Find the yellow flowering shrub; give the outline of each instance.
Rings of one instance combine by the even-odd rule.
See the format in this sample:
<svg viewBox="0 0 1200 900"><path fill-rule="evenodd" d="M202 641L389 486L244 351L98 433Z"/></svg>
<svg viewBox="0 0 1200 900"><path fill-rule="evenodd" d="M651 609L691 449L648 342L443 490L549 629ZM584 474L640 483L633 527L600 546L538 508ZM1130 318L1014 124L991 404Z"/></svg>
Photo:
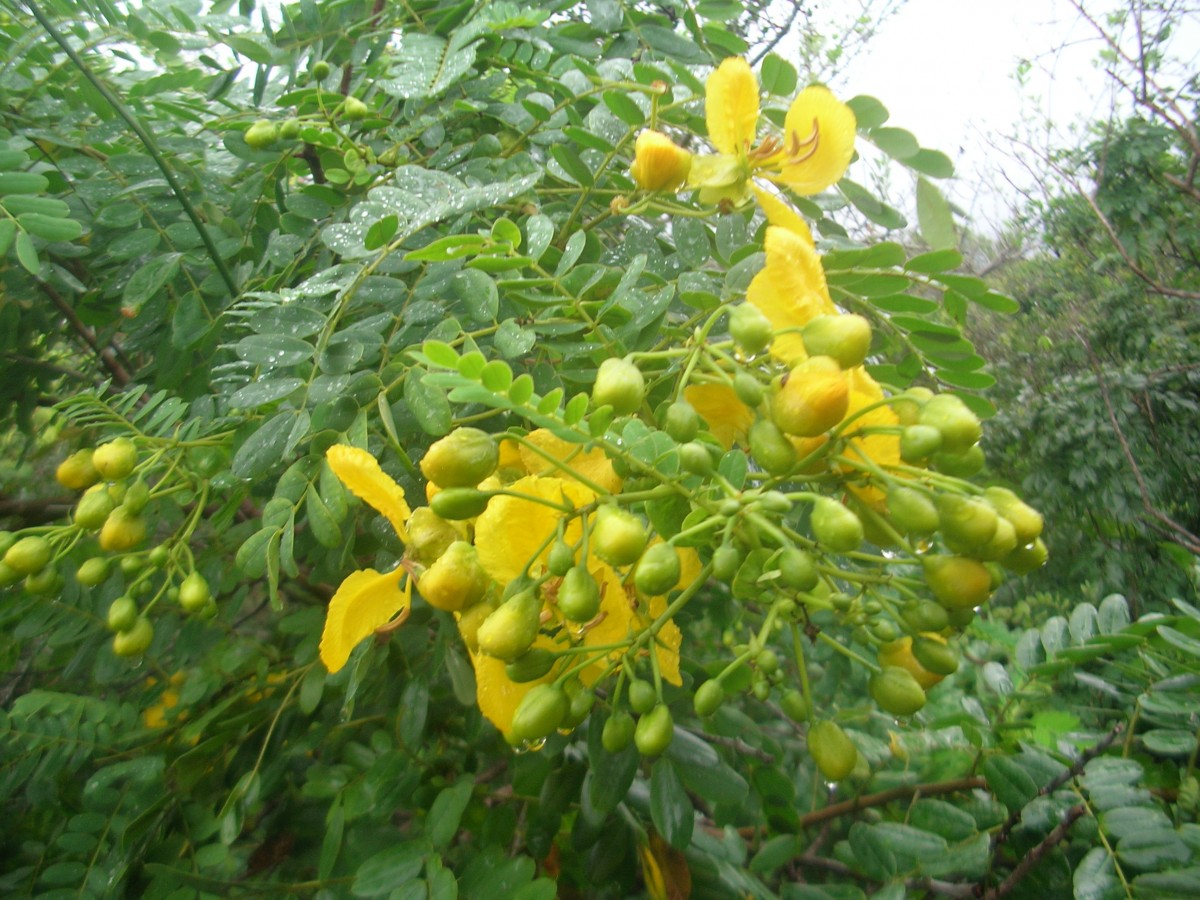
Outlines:
<svg viewBox="0 0 1200 900"><path fill-rule="evenodd" d="M553 365L534 372L476 349L475 336L426 341L410 354L422 390L443 397L450 416L422 423L439 438L405 465L430 506L410 509L405 492L363 446L335 443L324 455L336 479L385 518L403 550L386 571L363 567L347 575L330 599L319 654L326 669L337 673L372 636L380 644L424 606L420 620L456 625L471 664L477 708L510 743L527 749L602 717L605 749L615 753L632 741L649 757L669 745L672 691L694 692L696 714L711 715L730 685L743 684L761 700L782 686L777 635L788 634L789 652L803 668L802 628L820 634L828 615L862 641L869 621L882 642L914 627L903 612L934 588L949 629L967 618L939 559L962 569L963 538L947 537L945 557L907 538L911 526L937 530L935 499L972 491L939 469L923 476L910 445L935 447L942 435L959 456L974 450L980 424L961 402L880 384L875 323L888 321L855 291L856 279L873 278L872 293L910 284L885 248L866 276L834 268L794 198L827 191L841 180L855 154L856 114L822 85L801 88L781 115L763 115L758 81L747 61L731 56L708 76L703 97L705 134L690 137L655 127L656 93L648 126L637 134L629 174L636 192L610 201L606 216L686 213L691 219L727 214L753 196L763 217L761 259L743 280L712 291L704 270L692 274L689 313L645 309L627 298L645 260L634 261L625 276L557 284L567 295L554 327L592 336L584 359L559 361L579 372L574 395L553 377ZM732 601L743 606L714 613L743 634L728 641L731 657L723 665L688 663L688 625L694 609ZM926 689L892 673L873 682L888 708L916 710ZM459 273L465 291L487 286L493 262ZM788 693L789 708L813 713L807 680L798 699ZM899 522L887 500L897 485L908 491ZM984 545L984 522L954 527ZM993 542L980 558L1001 559L1013 548ZM845 738L829 721L821 733L841 747ZM890 547L891 558L862 552L873 544ZM861 663L863 654L834 643L836 650ZM612 100L611 109L632 117L632 108ZM706 138L713 153L687 150ZM685 240L688 226L675 222L675 237ZM691 207L673 195L693 190ZM843 757L829 771L849 772ZM987 594L973 583L971 602Z"/></svg>

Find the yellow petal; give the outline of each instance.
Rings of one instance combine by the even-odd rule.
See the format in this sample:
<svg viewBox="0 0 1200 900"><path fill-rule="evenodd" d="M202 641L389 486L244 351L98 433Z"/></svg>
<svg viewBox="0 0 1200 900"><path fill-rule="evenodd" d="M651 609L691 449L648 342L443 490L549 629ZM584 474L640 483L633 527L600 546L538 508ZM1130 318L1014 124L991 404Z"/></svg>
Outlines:
<svg viewBox="0 0 1200 900"><path fill-rule="evenodd" d="M752 184L751 188L771 225L782 227L792 232L812 246L814 242L810 228L801 216L790 206L773 193L762 189Z"/></svg>
<svg viewBox="0 0 1200 900"><path fill-rule="evenodd" d="M602 593L601 616L597 624L589 629L584 638L584 645L599 646L624 642L630 637L642 633L667 607L666 597L654 597L643 611L631 587L627 590L620 577L611 567L593 557L589 557L588 569L600 584ZM673 621L667 621L659 631L656 649L661 675L671 684L680 685L679 650L681 643L681 633ZM580 674L586 684L594 681L604 671L605 665L597 663ZM612 661L620 659L623 651L615 650L609 656Z"/></svg>
<svg viewBox="0 0 1200 900"><path fill-rule="evenodd" d="M341 444L331 446L326 452L326 458L333 472L352 493L369 504L388 519L402 542L407 543L406 523L411 515L403 490L392 478L384 473L375 458L363 449Z"/></svg>
<svg viewBox="0 0 1200 900"><path fill-rule="evenodd" d="M853 155L856 130L856 119L852 110L823 86L809 86L796 97L785 119L784 154L778 180L802 195L819 193L838 181L846 171Z"/></svg>
<svg viewBox="0 0 1200 900"><path fill-rule="evenodd" d="M642 845L638 847L641 864L643 880L647 896L652 900L669 900L664 877L657 860L647 846Z"/></svg>
<svg viewBox="0 0 1200 900"><path fill-rule="evenodd" d="M399 583L408 573L400 567L384 575L372 569L353 571L342 583L330 602L320 645L320 658L330 673L337 672L345 665L351 652L360 641L372 634L410 604L412 585L410 578L402 588Z"/></svg>
<svg viewBox="0 0 1200 900"><path fill-rule="evenodd" d="M679 687L682 683L680 672L680 650L682 639L680 630L673 620L669 620L659 629L656 647L660 671L664 680ZM665 597L651 598L649 606L649 617L651 621L664 613L668 603Z"/></svg>
<svg viewBox="0 0 1200 900"><path fill-rule="evenodd" d="M646 894L652 900L680 900L691 896L692 880L686 857L683 853L670 846L657 832L651 830L647 844L639 844L638 848Z"/></svg>
<svg viewBox="0 0 1200 900"><path fill-rule="evenodd" d="M527 693L536 685L552 681L554 676L549 674L533 681L517 683L510 680L506 671L506 663L500 659L473 652L471 658L475 671L477 704L482 714L507 738L510 732L514 713ZM549 637L541 635L534 646L555 649L556 645Z"/></svg>
<svg viewBox="0 0 1200 900"><path fill-rule="evenodd" d="M864 457L882 468L887 469L900 464L899 434L885 434L854 435L848 442L846 452L851 458ZM862 366L850 370L851 393L848 416L853 416L860 410L883 399L884 394L882 389ZM896 426L900 423L891 406L880 406L856 418L848 428L850 434L867 427ZM849 489L863 501L878 509L885 502L884 492L873 485L851 485Z"/></svg>
<svg viewBox="0 0 1200 900"><path fill-rule="evenodd" d="M735 156L744 156L754 141L759 113L759 92L757 80L748 63L740 57L726 58L709 77L706 86L706 118L710 141L720 153Z"/></svg>
<svg viewBox="0 0 1200 900"><path fill-rule="evenodd" d="M552 543L548 538L553 536L564 513L554 508L524 497L495 496L475 522L475 543L479 552L479 560L488 575L502 585L506 585L520 574L534 557L544 563ZM559 478L528 476L513 483L508 489L514 492L560 504L568 502L579 508L595 500L595 493L577 482ZM580 519L574 518L566 530L567 542L577 541L581 535Z"/></svg>
<svg viewBox="0 0 1200 900"><path fill-rule="evenodd" d="M693 158L687 182L689 188L711 189L725 191L732 194L742 192L749 171L737 158L727 155L700 155Z"/></svg>
<svg viewBox="0 0 1200 900"><path fill-rule="evenodd" d="M669 137L653 130L646 130L639 135L635 147L635 158L630 171L636 183L647 191L676 190L686 181L692 165L692 154L674 144Z"/></svg>
<svg viewBox="0 0 1200 900"><path fill-rule="evenodd" d="M499 457L498 470L524 470L518 442L510 438L504 438L499 443Z"/></svg>
<svg viewBox="0 0 1200 900"><path fill-rule="evenodd" d="M703 566L699 556L695 549L690 547L682 547L678 549L681 566L681 575L674 589L682 590L692 585L700 576Z"/></svg>
<svg viewBox="0 0 1200 900"><path fill-rule="evenodd" d="M745 441L746 435L755 418L754 412L740 400L730 386L719 384L697 384L688 386L684 392L685 398L708 425L713 435L729 450L735 443Z"/></svg>
<svg viewBox="0 0 1200 900"><path fill-rule="evenodd" d="M835 314L837 310L830 298L820 258L812 246L793 232L779 226L769 226L765 236L766 265L754 278L748 288L747 299L765 315L777 332L792 329L791 333L777 334L770 347L771 354L791 365L807 358L799 329L818 315Z"/></svg>
<svg viewBox="0 0 1200 900"><path fill-rule="evenodd" d="M611 462L601 449L584 450L581 444L569 442L556 436L548 429L538 429L528 435L526 440L532 447L522 445L520 449L521 462L529 474L576 480L580 477L609 492L614 493L620 490L622 482L616 474Z"/></svg>

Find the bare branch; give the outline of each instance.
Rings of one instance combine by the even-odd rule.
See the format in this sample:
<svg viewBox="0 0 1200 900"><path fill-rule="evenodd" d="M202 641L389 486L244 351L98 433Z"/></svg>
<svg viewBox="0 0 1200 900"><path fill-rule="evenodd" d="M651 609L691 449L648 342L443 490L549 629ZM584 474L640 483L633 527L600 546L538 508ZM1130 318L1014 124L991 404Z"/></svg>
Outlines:
<svg viewBox="0 0 1200 900"><path fill-rule="evenodd" d="M1023 857L1018 864L1003 882L983 895L983 900L996 900L1012 891L1016 886L1042 858L1063 840L1074 823L1086 813L1086 807L1082 804L1077 804L1069 809L1064 818L1043 840Z"/></svg>
<svg viewBox="0 0 1200 900"><path fill-rule="evenodd" d="M800 3L794 1L791 6L791 10L785 23L780 27L776 28L773 38L760 49L751 60L752 65L758 65L765 56L773 50L784 37L791 33L793 25L801 9Z"/></svg>
<svg viewBox="0 0 1200 900"><path fill-rule="evenodd" d="M1200 538L1159 510L1152 502L1143 476L1116 416L1109 391L1101 371L1098 359L1085 335L1076 333L1087 354L1112 428L1117 438L1124 456L1134 476L1145 512L1152 518L1166 527L1175 540L1191 552L1200 554Z"/></svg>
<svg viewBox="0 0 1200 900"><path fill-rule="evenodd" d="M800 818L800 827L806 828L822 822L868 808L887 804L893 801L918 796L932 796L978 789L986 787L986 780L978 776L971 776L948 781L902 786L841 802L807 814Z"/></svg>
<svg viewBox="0 0 1200 900"><path fill-rule="evenodd" d="M1167 296L1190 300L1200 300L1200 292L1183 290L1164 285L1139 265L1124 246L1115 229L1099 207L1093 196L1089 193L1070 175L1054 162L1047 160L1048 164L1071 185L1089 207L1126 265L1152 292Z"/></svg>
<svg viewBox="0 0 1200 900"><path fill-rule="evenodd" d="M975 886L971 884L951 882L927 877L906 880L905 886L911 891L926 891L940 896L965 899L977 896ZM838 875L867 879L840 861L807 852L796 861L802 867L820 868Z"/></svg>
<svg viewBox="0 0 1200 900"><path fill-rule="evenodd" d="M1144 80L1165 103L1169 110L1149 99L1147 95L1122 83L1122 86L1129 90L1139 104L1145 106L1169 124L1192 149L1193 154L1200 154L1200 137L1191 126L1192 120L1172 98L1169 92L1162 87L1146 72L1145 67L1131 57L1116 41L1112 36L1084 7L1081 0L1070 0L1071 4L1083 19L1089 23L1111 50L1115 53L1127 64L1141 75Z"/></svg>
<svg viewBox="0 0 1200 900"><path fill-rule="evenodd" d="M122 363L119 349L113 346L100 344L93 330L80 320L71 305L50 284L39 280L38 285L67 321L71 328L96 355L115 383L121 386L129 385L131 378L130 374Z"/></svg>
<svg viewBox="0 0 1200 900"><path fill-rule="evenodd" d="M1037 796L1046 796L1056 790L1081 773L1088 762L1108 749L1125 729L1125 721L1119 721L1101 740L1081 754L1072 765L1039 789ZM1021 810L1017 809L1010 814L993 840L998 852L1000 846L1006 842L1012 829L1020 819Z"/></svg>

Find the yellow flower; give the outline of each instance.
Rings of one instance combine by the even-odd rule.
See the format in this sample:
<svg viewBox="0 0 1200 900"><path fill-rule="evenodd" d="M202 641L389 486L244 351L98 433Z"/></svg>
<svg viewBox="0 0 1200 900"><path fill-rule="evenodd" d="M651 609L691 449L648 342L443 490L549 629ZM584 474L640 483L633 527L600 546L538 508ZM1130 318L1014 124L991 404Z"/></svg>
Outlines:
<svg viewBox="0 0 1200 900"><path fill-rule="evenodd" d="M732 387L719 384L697 384L688 386L684 392L685 398L708 425L713 435L729 450L737 442L744 443L749 429L755 419L755 413L738 398Z"/></svg>
<svg viewBox="0 0 1200 900"><path fill-rule="evenodd" d="M644 609L639 603L631 585L627 590L616 572L605 563L590 556L587 568L600 583L602 594L601 612L597 623L585 633L584 644L592 647L622 642L642 632L666 610L667 601L665 597L652 597ZM671 619L659 629L655 651L662 677L672 684L680 685L679 653L682 637L681 632ZM603 672L604 667L598 663L580 675L586 683L591 683ZM610 653L610 660L614 661L622 655L621 649Z"/></svg>
<svg viewBox="0 0 1200 900"><path fill-rule="evenodd" d="M595 501L596 493L576 482L554 477L527 476L511 484L508 491L526 496L495 496L475 522L475 543L478 549L480 563L491 578L504 586L521 575L530 559L544 563L548 556L552 538L564 516L562 511L546 504L551 503L580 507ZM565 538L569 544L581 538L580 519L574 518L565 530Z"/></svg>
<svg viewBox="0 0 1200 900"><path fill-rule="evenodd" d="M528 682L516 683L508 678L505 661L480 653L471 653L471 659L475 674L477 703L482 714L507 738L510 732L513 715L527 693L539 684L554 680L550 674ZM557 646L551 638L541 634L533 646L554 650Z"/></svg>
<svg viewBox="0 0 1200 900"><path fill-rule="evenodd" d="M604 491L619 491L621 484L603 453L561 440L547 430L532 432L525 445L505 447L507 471L531 471L506 486L497 478L494 486L512 492L494 497L474 522L474 542L480 565L497 592L528 570L537 575L542 573L551 544L568 512L595 502L597 494L582 478ZM331 673L343 668L356 645L390 622L400 623L411 605L412 579L404 565L384 574L368 568L350 573L330 601L319 656ZM602 587L601 613L592 627L581 630L574 626L539 635L535 647L561 648L572 642L594 647L624 643L644 630L667 609L665 597L641 604L612 567L590 554L586 564ZM406 544L412 515L401 488L381 470L377 462L364 450L338 445L326 452L332 470L351 491L388 517ZM473 652L478 702L481 712L506 735L511 731L512 716L527 692L550 677L518 685L508 678L504 661ZM663 678L680 685L679 660L680 631L668 620L658 630L655 650ZM585 684L594 684L621 655L621 651L596 651L603 655L579 675ZM697 577L701 567L695 553L688 550L680 561L688 583ZM579 542L583 527L579 516L572 516L562 533L569 543ZM549 622L557 612L549 603L541 615Z"/></svg>
<svg viewBox="0 0 1200 900"><path fill-rule="evenodd" d="M830 298L820 258L811 243L787 228L772 225L767 228L764 244L767 264L752 280L747 290L747 301L757 307L771 323L777 333L769 349L772 355L792 366L807 359L800 331L808 322L820 315L839 313Z"/></svg>
<svg viewBox="0 0 1200 900"><path fill-rule="evenodd" d="M647 130L638 136L635 146L635 158L630 171L633 178L642 189L650 191L676 190L686 181L692 165L692 154L674 144L669 137L657 131Z"/></svg>
<svg viewBox="0 0 1200 900"><path fill-rule="evenodd" d="M817 194L837 182L846 171L853 155L857 123L853 112L825 87L815 85L806 88L795 98L785 118L783 147L771 162L779 167L779 174L772 179L803 195Z"/></svg>
<svg viewBox="0 0 1200 900"><path fill-rule="evenodd" d="M593 502L597 494L580 483L565 477L529 475L509 485L508 491L526 496L496 496L475 522L475 541L482 567L499 585L506 585L528 568L536 576L544 567L552 540L566 513L538 500L578 508ZM623 584L620 576L611 566L589 553L586 566L601 587L601 607L595 623L583 630L579 639L585 647L620 644L645 630L666 608L666 598L657 598L640 605L635 594ZM478 705L485 716L503 733L509 733L513 714L523 698L539 681L516 684L507 678L504 662L476 653L471 656L475 668ZM680 685L679 654L681 635L677 626L669 620L659 630L656 652L661 673L671 683ZM620 659L621 650L615 650L580 673L581 680L589 686L603 675L609 663ZM559 649L579 631L573 626L562 630L556 639L542 634L534 646ZM683 575L693 581L700 571L698 558L690 551L681 557ZM582 535L582 523L574 516L563 532L567 543L577 543ZM548 452L555 445L546 432L535 443ZM547 603L542 617L554 617L555 607ZM533 459L544 465L545 459L533 453Z"/></svg>
<svg viewBox="0 0 1200 900"><path fill-rule="evenodd" d="M796 96L785 118L783 138L770 136L754 146L759 118L759 89L755 75L744 58L728 58L711 74L706 85L706 119L710 140L720 155L694 158L687 185L701 189L701 198L710 202L725 198L739 200L751 178L758 174L804 195L817 194L840 180L853 157L856 122L853 112L822 86L809 86Z"/></svg>
<svg viewBox="0 0 1200 900"><path fill-rule="evenodd" d="M848 432L851 436L847 444L846 453L851 458L864 458L886 470L900 464L899 435L894 433L860 434L861 429L898 426L899 420L890 406L883 405L861 414L848 427ZM878 383L861 367L850 370L850 399L847 417L853 416L861 410L884 399L884 392ZM876 508L883 504L885 497L882 490L872 485L850 485L850 490L863 501Z"/></svg>
<svg viewBox="0 0 1200 900"><path fill-rule="evenodd" d="M811 231L808 225L794 209L783 201L775 194L752 184L751 189L764 212L770 225L778 226L793 232L810 246L815 244Z"/></svg>
<svg viewBox="0 0 1200 900"><path fill-rule="evenodd" d="M576 480L584 480L611 493L619 491L622 483L605 453L597 448L585 451L581 444L569 442L555 435L547 429L537 429L529 434L519 449L519 456L524 470L530 475L543 475Z"/></svg>
<svg viewBox="0 0 1200 900"><path fill-rule="evenodd" d="M412 583L405 568L399 567L388 574L369 569L352 572L341 584L330 602L320 644L320 657L329 672L336 672L344 666L356 645L411 605ZM386 517L404 543L408 540L407 523L411 513L402 488L383 472L376 460L363 449L343 445L335 445L326 452L326 459L334 473L352 492Z"/></svg>
<svg viewBox="0 0 1200 900"><path fill-rule="evenodd" d="M170 677L168 686L158 698L158 702L145 709L142 714L142 720L145 727L152 729L160 729L167 726L167 712L177 706L179 701L179 687L185 678L182 672L176 672ZM149 677L146 682L151 687L157 683L157 679Z"/></svg>

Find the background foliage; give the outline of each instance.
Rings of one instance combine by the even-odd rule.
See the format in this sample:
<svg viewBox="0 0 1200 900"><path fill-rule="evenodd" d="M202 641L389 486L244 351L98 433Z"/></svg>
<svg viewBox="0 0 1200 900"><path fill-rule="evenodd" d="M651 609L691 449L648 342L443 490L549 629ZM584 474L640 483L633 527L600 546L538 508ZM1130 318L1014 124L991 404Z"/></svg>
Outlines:
<svg viewBox="0 0 1200 900"><path fill-rule="evenodd" d="M1049 515L1052 562L961 638L964 664L904 723L869 704L866 671L820 643L808 655L813 690L854 737L863 764L836 788L824 783L804 749L806 729L746 689L705 721L690 714L689 689L723 652L732 598L715 586L687 609L686 687L670 695L678 723L669 753L653 762L603 752L597 726L516 755L474 706L470 665L448 617L427 607L331 677L316 659L325 603L356 559L396 560L396 537L360 509L321 462L324 448L347 437L370 443L412 497L423 490L414 465L431 440L486 410L454 404L412 351L431 339L528 371L538 393L586 391L602 358L687 336L708 310L741 294L760 265L761 213L695 216L695 202L624 216L634 138L653 116L680 133L703 134L703 77L726 55L757 55L767 118L777 124L808 73L767 52L757 8L708 0L694 5L301 2L263 10L250 2L122 4L94 1L5 4L0 135L0 412L5 418L2 512L10 529L61 528L73 500L48 475L70 450L128 435L155 484L144 511L168 573L200 570L217 597L215 618L182 615L144 549L87 587L72 574L96 549L88 540L62 539L48 591L4 588L0 795L9 826L0 842L0 886L14 895L523 897L1195 896L1200 889L1196 724L1200 620L1191 579L1196 522L1195 228L1195 84L1173 90L1181 128L1144 109L1055 163L1097 190L1052 194L1038 211L1046 248L1004 271L999 290L960 270L955 221L934 183L952 172L947 158L892 124L878 99L854 97L861 155L893 160L913 177L918 226L851 177L800 205L821 240L835 301L874 320L881 382L959 389L988 422L989 481L1017 485ZM111 602L140 583L155 602L153 645L137 665L114 655L104 623ZM295 119L297 135L255 147L251 126Z"/></svg>

